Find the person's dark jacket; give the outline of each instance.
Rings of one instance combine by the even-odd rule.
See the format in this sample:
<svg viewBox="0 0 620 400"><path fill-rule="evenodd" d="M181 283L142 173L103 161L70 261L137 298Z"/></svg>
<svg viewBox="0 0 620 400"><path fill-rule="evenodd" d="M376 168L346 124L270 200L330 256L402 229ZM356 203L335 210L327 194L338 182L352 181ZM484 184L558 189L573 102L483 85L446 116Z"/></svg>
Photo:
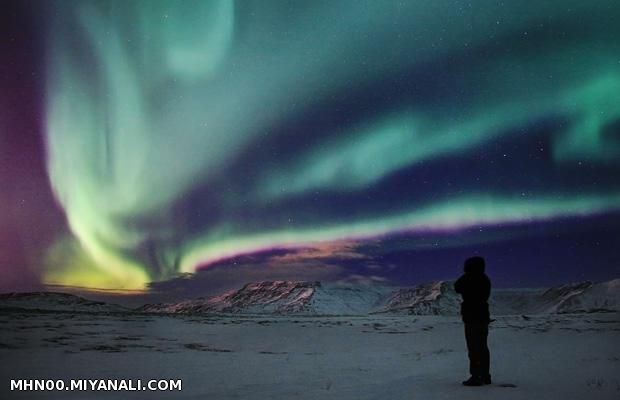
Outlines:
<svg viewBox="0 0 620 400"><path fill-rule="evenodd" d="M484 264L477 264L465 265L465 273L454 284L455 291L462 295L461 312L462 318L464 323L477 322L484 322L488 323L490 319L488 300L490 296L491 287L491 283L484 271Z"/></svg>

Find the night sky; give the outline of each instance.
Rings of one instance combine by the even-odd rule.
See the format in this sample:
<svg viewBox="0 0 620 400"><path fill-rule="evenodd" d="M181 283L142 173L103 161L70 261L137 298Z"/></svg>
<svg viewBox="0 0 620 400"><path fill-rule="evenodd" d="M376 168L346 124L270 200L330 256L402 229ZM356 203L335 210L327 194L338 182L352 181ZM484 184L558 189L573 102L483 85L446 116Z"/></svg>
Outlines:
<svg viewBox="0 0 620 400"><path fill-rule="evenodd" d="M182 290L199 294L259 279L295 279L400 285L457 277L465 257L483 254L496 287L538 287L579 280L605 280L620 276L620 6L617 1L431 1L293 1L148 1L71 1L9 2L0 18L0 258L1 290L28 290L49 284L112 289Z"/></svg>

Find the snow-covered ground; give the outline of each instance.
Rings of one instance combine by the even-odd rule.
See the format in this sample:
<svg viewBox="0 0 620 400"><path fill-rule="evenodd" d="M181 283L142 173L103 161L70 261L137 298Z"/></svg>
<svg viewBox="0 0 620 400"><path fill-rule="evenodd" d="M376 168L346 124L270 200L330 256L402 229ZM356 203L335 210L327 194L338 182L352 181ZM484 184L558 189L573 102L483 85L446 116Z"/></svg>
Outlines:
<svg viewBox="0 0 620 400"><path fill-rule="evenodd" d="M489 338L494 386L468 388L459 383L467 377L467 361L462 324L457 316L374 315L360 317L159 315L49 312L5 310L0 315L0 398L5 399L118 399L379 399L525 399L620 399L620 313L552 314L501 316L492 324ZM47 378L80 379L84 378L183 379L182 392L8 392L10 378ZM503 387L495 384L513 384L517 387Z"/></svg>

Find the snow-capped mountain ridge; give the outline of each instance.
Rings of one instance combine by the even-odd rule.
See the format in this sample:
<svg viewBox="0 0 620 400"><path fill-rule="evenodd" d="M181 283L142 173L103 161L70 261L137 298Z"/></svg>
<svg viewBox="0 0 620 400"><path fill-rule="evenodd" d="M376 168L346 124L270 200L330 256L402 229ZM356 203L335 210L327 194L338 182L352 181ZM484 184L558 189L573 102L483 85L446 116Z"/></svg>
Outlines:
<svg viewBox="0 0 620 400"><path fill-rule="evenodd" d="M245 284L240 290L232 290L219 296L184 301L176 303L146 305L138 310L145 312L168 313L218 313L280 314L333 315L400 314L425 315L459 315L461 297L454 290L452 281L439 281L424 283L411 287L392 289L384 287L362 286L351 286L345 287L317 282L287 281L265 281ZM548 289L495 289L489 302L492 315L613 311L620 311L620 278L612 281L599 283L585 282L562 285Z"/></svg>
<svg viewBox="0 0 620 400"><path fill-rule="evenodd" d="M409 288L402 288L395 291L389 296L383 308L375 312L405 313L419 315L454 315L459 312L460 302L460 297L453 289L452 282L444 281L438 281L436 282L425 283Z"/></svg>
<svg viewBox="0 0 620 400"><path fill-rule="evenodd" d="M559 312L557 313L600 311L605 310L609 311L620 310L620 279L615 279L610 281L597 283L587 281L567 284L548 289L542 294L542 298L549 303L547 312Z"/></svg>
<svg viewBox="0 0 620 400"><path fill-rule="evenodd" d="M321 283L317 281L312 282L296 281L265 281L245 284L241 289L229 291L219 296L182 301L177 303L159 304L148 304L138 309L145 312L172 313L237 313L260 314L307 314L311 315L366 314L372 308L377 306L379 302L385 295L386 290L379 288L341 286Z"/></svg>
<svg viewBox="0 0 620 400"><path fill-rule="evenodd" d="M344 285L314 281L265 281L248 283L242 287L213 297L189 299L171 303L147 304L133 311L169 314L257 314L280 315L357 315L380 314L446 315L459 315L461 297L454 291L452 281L440 281L424 283L410 287L396 288L374 285ZM494 289L489 303L492 315L563 313L576 313L605 311L620 312L620 278L611 281L595 283L589 281L566 284L547 289ZM70 294L50 292L0 294L0 309L43 310L72 312L126 312L131 311L120 306L91 300Z"/></svg>
<svg viewBox="0 0 620 400"><path fill-rule="evenodd" d="M306 311L308 307L308 303L313 296L317 288L321 286L321 282L287 281L265 281L259 282L248 283L238 290L232 290L221 295L205 300L204 307L212 311L232 313L236 313L245 311L251 313L297 313Z"/></svg>
<svg viewBox="0 0 620 400"><path fill-rule="evenodd" d="M131 310L114 304L97 301L92 301L76 295L58 292L28 292L26 293L8 293L0 294L0 309L46 310L51 311L82 312L126 312Z"/></svg>

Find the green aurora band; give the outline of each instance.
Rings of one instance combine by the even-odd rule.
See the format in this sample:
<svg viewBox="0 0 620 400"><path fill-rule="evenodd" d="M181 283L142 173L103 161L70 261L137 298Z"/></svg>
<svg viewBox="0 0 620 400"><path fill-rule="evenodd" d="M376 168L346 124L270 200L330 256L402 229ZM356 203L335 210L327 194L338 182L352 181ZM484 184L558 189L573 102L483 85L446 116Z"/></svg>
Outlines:
<svg viewBox="0 0 620 400"><path fill-rule="evenodd" d="M620 145L605 129L620 119L620 28L620 8L616 1L491 2L434 1L430 2L352 1L295 3L299 10L291 10L290 3L265 1L148 1L60 1L51 3L46 110L49 177L55 193L66 213L73 237L61 240L50 251L46 282L98 287L140 288L152 280L168 278L227 257L277 247L295 247L315 242L373 237L402 231L451 231L474 226L537 221L607 212L620 209L620 185L589 190L553 191L522 196L527 186L508 191L482 187L423 203L399 199L397 207L331 219L318 208L313 218L298 218L295 208L283 210L286 219L244 226L237 218L220 218L187 235L180 225L176 206L194 188L229 188L217 204L203 204L184 210L190 216L248 213L257 221L263 208L315 193L354 193L376 185L400 169L461 154L515 133L532 122L556 117L564 122L551 134L549 148L553 164L560 168L584 161L601 166L617 165ZM427 97L426 91L408 93L410 101L401 101L320 136L310 147L296 149L294 157L276 153L251 171L249 183L232 173L233 167L254 143L273 138L277 127L337 96L427 66L444 65L438 86L452 95ZM161 265L155 268L151 259L136 249L155 248ZM503 47L509 50L488 54L479 49Z"/></svg>

